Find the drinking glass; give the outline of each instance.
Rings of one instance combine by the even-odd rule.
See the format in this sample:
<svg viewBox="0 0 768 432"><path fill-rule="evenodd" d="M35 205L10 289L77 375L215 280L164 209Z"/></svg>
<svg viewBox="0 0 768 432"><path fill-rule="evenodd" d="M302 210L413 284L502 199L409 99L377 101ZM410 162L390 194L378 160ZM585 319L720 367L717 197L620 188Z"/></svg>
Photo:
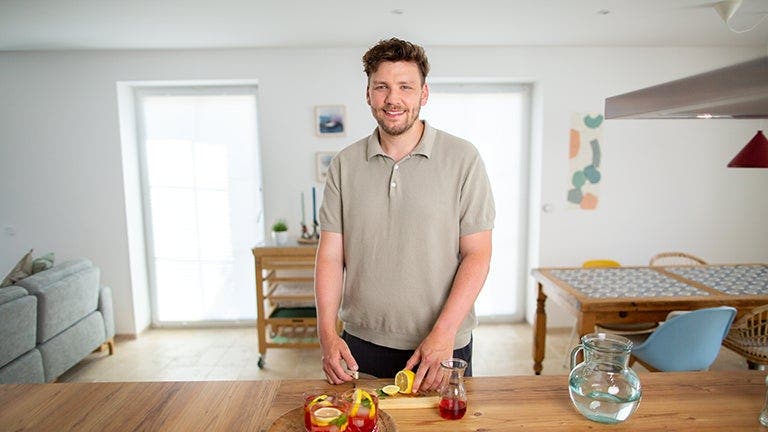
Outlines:
<svg viewBox="0 0 768 432"><path fill-rule="evenodd" d="M316 406L333 406L337 398L335 395L322 388L314 388L302 393L303 406L305 431L310 432L311 430L311 409Z"/></svg>
<svg viewBox="0 0 768 432"><path fill-rule="evenodd" d="M330 397L322 402L314 403L309 408L309 432L342 432L348 429L348 416L345 411L346 406L344 402L337 397Z"/></svg>
<svg viewBox="0 0 768 432"><path fill-rule="evenodd" d="M372 432L376 431L378 416L378 397L375 389L363 388L355 388L342 393L340 397L344 404L349 418L348 432Z"/></svg>

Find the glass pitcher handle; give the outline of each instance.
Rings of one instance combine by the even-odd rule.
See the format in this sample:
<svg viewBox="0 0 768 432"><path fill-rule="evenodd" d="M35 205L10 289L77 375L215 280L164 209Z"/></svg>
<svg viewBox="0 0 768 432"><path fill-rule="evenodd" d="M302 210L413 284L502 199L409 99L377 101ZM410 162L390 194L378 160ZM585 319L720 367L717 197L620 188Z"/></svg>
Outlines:
<svg viewBox="0 0 768 432"><path fill-rule="evenodd" d="M570 359L570 370L573 370L576 365L576 361L578 353L581 349L582 352L584 348L583 345L579 344L571 350Z"/></svg>

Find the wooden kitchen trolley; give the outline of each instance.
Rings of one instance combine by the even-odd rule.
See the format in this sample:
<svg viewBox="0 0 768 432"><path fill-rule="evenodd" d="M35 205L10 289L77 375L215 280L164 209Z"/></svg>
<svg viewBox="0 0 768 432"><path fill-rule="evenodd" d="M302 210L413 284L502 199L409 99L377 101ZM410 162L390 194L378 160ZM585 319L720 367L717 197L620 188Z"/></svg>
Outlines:
<svg viewBox="0 0 768 432"><path fill-rule="evenodd" d="M258 368L264 368L266 353L267 348L294 348L317 347L316 326L316 310L314 300L314 268L317 245L299 245L295 244L280 246L271 243L252 248L255 263L257 314L257 324L259 351Z"/></svg>

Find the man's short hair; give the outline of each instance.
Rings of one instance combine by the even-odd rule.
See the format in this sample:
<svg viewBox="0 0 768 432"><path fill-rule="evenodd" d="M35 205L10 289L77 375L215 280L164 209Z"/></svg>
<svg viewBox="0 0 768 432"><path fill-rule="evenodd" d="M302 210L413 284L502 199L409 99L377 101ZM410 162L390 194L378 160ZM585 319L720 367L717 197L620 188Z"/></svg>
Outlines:
<svg viewBox="0 0 768 432"><path fill-rule="evenodd" d="M379 66L383 62L395 62L402 61L415 63L418 67L420 71L423 85L430 68L428 60L424 50L421 46L396 38L392 38L387 40L382 40L368 50L364 55L362 59L365 72L370 80L371 75L376 72Z"/></svg>

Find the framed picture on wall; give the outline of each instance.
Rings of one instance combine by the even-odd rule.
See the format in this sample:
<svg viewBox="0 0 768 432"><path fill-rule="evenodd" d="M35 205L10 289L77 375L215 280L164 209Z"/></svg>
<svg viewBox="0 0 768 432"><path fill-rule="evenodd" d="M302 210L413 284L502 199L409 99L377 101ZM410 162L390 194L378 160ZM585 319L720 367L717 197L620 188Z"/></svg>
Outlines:
<svg viewBox="0 0 768 432"><path fill-rule="evenodd" d="M341 136L345 136L346 124L346 119L345 106L341 105L324 105L324 106L315 106L315 123L316 135L324 137Z"/></svg>
<svg viewBox="0 0 768 432"><path fill-rule="evenodd" d="M326 179L328 169L331 161L337 152L331 152L325 151L323 152L316 152L316 178L319 183L324 183Z"/></svg>

